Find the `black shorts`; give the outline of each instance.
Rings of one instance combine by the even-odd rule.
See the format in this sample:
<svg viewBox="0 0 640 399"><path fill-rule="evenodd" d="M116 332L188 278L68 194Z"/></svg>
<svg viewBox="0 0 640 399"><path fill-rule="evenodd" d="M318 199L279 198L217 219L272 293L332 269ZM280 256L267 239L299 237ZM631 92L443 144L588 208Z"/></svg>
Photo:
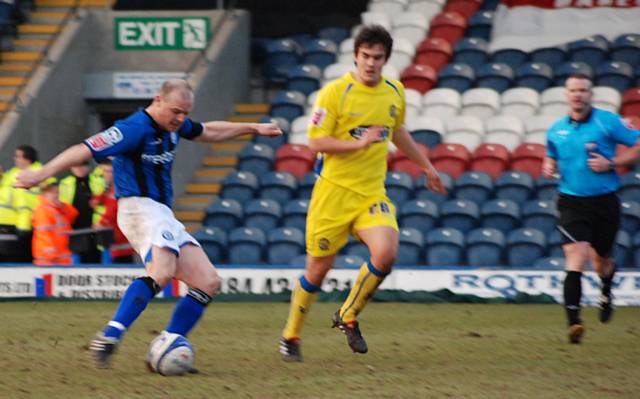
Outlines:
<svg viewBox="0 0 640 399"><path fill-rule="evenodd" d="M578 197L565 194L560 194L557 201L557 208L560 214L559 229L563 237L564 243L587 241L601 257L611 257L613 246L620 224L620 202L615 192L602 195L587 197Z"/></svg>

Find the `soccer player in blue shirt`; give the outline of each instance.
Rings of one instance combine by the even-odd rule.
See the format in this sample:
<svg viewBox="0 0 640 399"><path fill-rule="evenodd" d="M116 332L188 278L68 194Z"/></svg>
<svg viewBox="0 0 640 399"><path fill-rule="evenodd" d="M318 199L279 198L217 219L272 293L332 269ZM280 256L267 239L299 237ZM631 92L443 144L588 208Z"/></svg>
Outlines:
<svg viewBox="0 0 640 399"><path fill-rule="evenodd" d="M558 228L563 236L563 248L566 260L566 277L564 283L564 299L569 328L569 342L580 343L585 330L580 317L581 281L582 273L589 259L602 281L599 318L604 324L610 320L613 310L611 287L615 269L612 254L612 250L620 221L620 203L616 193L619 187L619 178L615 171L616 165L629 165L640 159L640 132L627 126L619 115L591 106L592 83L586 75L574 74L567 79L565 85L570 110L568 115L555 122L547 131L547 156L543 163L543 175L551 178L556 172L560 174L559 193L557 205L560 216ZM633 148L616 155L616 144L623 144Z"/></svg>
<svg viewBox="0 0 640 399"><path fill-rule="evenodd" d="M21 172L15 186L27 188L93 157L98 161L112 156L118 207L118 225L144 262L147 275L134 280L126 291L114 316L90 343L90 349L98 367L105 368L126 331L143 311L151 299L174 278L182 281L189 287L188 294L179 300L165 331L186 336L199 320L205 308L220 287L221 281L216 270L198 243L175 217L171 209L172 195L171 170L179 138L203 142L217 142L244 134L255 134L267 136L279 136L283 132L273 123L237 123L218 121L199 123L187 118L193 106L193 91L185 80L169 80L164 83L150 105L117 122L111 127L62 152L39 170Z"/></svg>

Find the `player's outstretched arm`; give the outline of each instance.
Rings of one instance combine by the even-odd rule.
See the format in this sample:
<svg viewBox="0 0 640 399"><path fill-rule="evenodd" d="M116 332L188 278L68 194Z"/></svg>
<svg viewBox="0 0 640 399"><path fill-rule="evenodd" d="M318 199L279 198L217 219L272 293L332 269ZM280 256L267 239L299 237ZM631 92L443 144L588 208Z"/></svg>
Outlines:
<svg viewBox="0 0 640 399"><path fill-rule="evenodd" d="M201 135L194 139L195 141L210 142L218 142L230 139L245 134L252 134L275 137L283 134L280 128L275 123L242 123L222 121L212 121L204 123L204 130Z"/></svg>
<svg viewBox="0 0 640 399"><path fill-rule="evenodd" d="M87 145L81 143L72 146L67 149L45 164L41 169L33 171L31 170L23 170L16 178L15 187L20 188L30 188L49 178L69 169L72 166L84 163L89 160L93 155Z"/></svg>
<svg viewBox="0 0 640 399"><path fill-rule="evenodd" d="M420 167L427 178L427 187L433 191L442 194L446 194L446 190L437 171L426 156L419 150L415 142L408 131L403 126L394 133L393 142L399 150L403 152L406 156Z"/></svg>
<svg viewBox="0 0 640 399"><path fill-rule="evenodd" d="M309 140L309 148L314 152L318 152L330 154L345 153L360 150L366 148L373 143L380 142L382 139L382 131L385 129L381 126L371 126L366 129L358 140L346 140L330 136L317 138L313 138Z"/></svg>

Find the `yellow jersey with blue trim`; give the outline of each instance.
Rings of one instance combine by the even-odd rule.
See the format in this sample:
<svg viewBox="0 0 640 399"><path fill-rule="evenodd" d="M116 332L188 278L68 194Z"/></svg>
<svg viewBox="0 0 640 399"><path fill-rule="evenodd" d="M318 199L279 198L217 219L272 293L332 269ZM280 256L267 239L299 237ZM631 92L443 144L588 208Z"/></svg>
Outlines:
<svg viewBox="0 0 640 399"><path fill-rule="evenodd" d="M330 154L322 153L318 155L316 171L321 177L333 183L366 196L380 195L385 193L384 183L386 175L388 147L395 131L403 125L405 114L405 101L404 88L401 82L384 77L376 86L368 86L356 81L350 71L340 78L331 82L320 90L313 111L308 130L308 136L310 140L326 137L333 137L344 140L358 140L369 126L384 126L382 141L371 144L365 149L344 153Z"/></svg>

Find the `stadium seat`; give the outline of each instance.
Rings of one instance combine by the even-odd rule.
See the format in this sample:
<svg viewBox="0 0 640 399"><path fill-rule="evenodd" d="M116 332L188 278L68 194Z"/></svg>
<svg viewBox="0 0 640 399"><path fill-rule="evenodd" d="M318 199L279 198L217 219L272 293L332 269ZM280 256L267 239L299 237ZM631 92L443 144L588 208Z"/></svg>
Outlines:
<svg viewBox="0 0 640 399"><path fill-rule="evenodd" d="M450 118L446 120L446 133L443 139L444 143L456 145L464 145L468 150L468 152L474 151L481 142L484 135L484 126L481 119L475 116L459 115Z"/></svg>
<svg viewBox="0 0 640 399"><path fill-rule="evenodd" d="M564 251L562 247L564 244L564 240L562 235L558 229L556 229L547 235L548 239L547 246L548 255L551 257L564 257Z"/></svg>
<svg viewBox="0 0 640 399"><path fill-rule="evenodd" d="M441 38L449 42L453 47L457 41L463 37L467 26L466 18L459 14L454 12L441 12L433 17L430 24L429 36L435 38Z"/></svg>
<svg viewBox="0 0 640 399"><path fill-rule="evenodd" d="M390 16L401 13L405 11L408 5L409 1L407 0L377 0L369 2L367 9L370 11L373 11L383 13ZM362 21L365 23L367 21Z"/></svg>
<svg viewBox="0 0 640 399"><path fill-rule="evenodd" d="M413 89L423 94L425 93L435 86L437 79L437 73L433 68L427 65L415 64L411 64L405 69L401 76L401 80L405 87L409 89Z"/></svg>
<svg viewBox="0 0 640 399"><path fill-rule="evenodd" d="M401 227L417 229L425 235L437 225L439 217L438 205L434 202L429 200L421 200L418 199L406 201L399 210L399 223Z"/></svg>
<svg viewBox="0 0 640 399"><path fill-rule="evenodd" d="M228 250L229 254L228 259L230 264L260 264L263 260L263 253L266 243L266 238L264 232L258 228L241 227L231 230L228 241L229 248Z"/></svg>
<svg viewBox="0 0 640 399"><path fill-rule="evenodd" d="M638 201L640 198L640 172L629 172L620 176L620 189L618 190L618 194L619 198L623 201Z"/></svg>
<svg viewBox="0 0 640 399"><path fill-rule="evenodd" d="M288 70L287 77L286 90L299 92L306 96L313 92L319 89L322 78L322 71L318 66L311 64L300 64L292 67ZM300 114L304 114L304 106L306 103L306 97L305 98L305 103L301 104L304 105ZM282 111L278 111L280 114Z"/></svg>
<svg viewBox="0 0 640 399"><path fill-rule="evenodd" d="M343 269L356 269L360 267L368 258L363 258L359 256L353 255L338 255L334 262L334 268Z"/></svg>
<svg viewBox="0 0 640 399"><path fill-rule="evenodd" d="M282 210L280 204L274 200L264 199L254 199L245 204L244 209L244 225L247 227L252 227L257 228L265 232L275 228L280 224L280 220L282 216Z"/></svg>
<svg viewBox="0 0 640 399"><path fill-rule="evenodd" d="M305 199L310 199L313 188L318 176L315 172L310 172L305 174L299 182L298 191L298 198Z"/></svg>
<svg viewBox="0 0 640 399"><path fill-rule="evenodd" d="M279 265L289 264L294 257L304 254L305 250L305 242L303 232L296 228L290 227L283 227L275 229L269 231L267 235L267 241L266 254L267 262L271 264L281 264Z"/></svg>
<svg viewBox="0 0 640 399"><path fill-rule="evenodd" d="M353 50L352 46L349 53L345 56L349 58L350 61L338 61L338 63L331 64L323 70L323 80L321 85L324 86L329 82L337 79L341 77L347 73L354 70L353 59ZM347 41L346 39L343 43L343 46Z"/></svg>
<svg viewBox="0 0 640 399"><path fill-rule="evenodd" d="M407 10L409 12L413 12L422 15L429 21L436 15L440 12L442 7L442 3L437 1L427 0L410 0Z"/></svg>
<svg viewBox="0 0 640 399"><path fill-rule="evenodd" d="M548 178L541 175L536 181L536 195L537 199L544 200L549 200L554 201L557 199L559 179L555 177Z"/></svg>
<svg viewBox="0 0 640 399"><path fill-rule="evenodd" d="M488 267L503 265L503 257L505 245L505 238L503 233L498 230L490 228L479 228L471 231L466 238L466 253L468 265L475 267Z"/></svg>
<svg viewBox="0 0 640 399"><path fill-rule="evenodd" d="M507 199L515 201L517 203L522 203L531 197L534 189L534 185L533 178L527 173L521 172L509 171L502 174L494 183L494 194L497 199Z"/></svg>
<svg viewBox="0 0 640 399"><path fill-rule="evenodd" d="M612 44L610 48L610 56L611 60L624 62L630 65L640 65L640 34L636 33L632 33L628 34L624 34L617 37Z"/></svg>
<svg viewBox="0 0 640 399"><path fill-rule="evenodd" d="M593 36L585 39L577 40L568 44L568 54L570 59L575 62L582 62L588 65L592 68L594 68L607 59L608 53L608 43L603 37L597 36Z"/></svg>
<svg viewBox="0 0 640 399"><path fill-rule="evenodd" d="M420 176L416 182L414 191L416 199L422 200L426 200L431 201L439 205L446 201L450 197L450 193L452 193L453 187L453 180L448 174L443 172L439 172L439 174L441 181L447 192L447 194L441 194L434 192L430 190L426 187L426 181L427 179L425 175Z"/></svg>
<svg viewBox="0 0 640 399"><path fill-rule="evenodd" d="M630 235L624 230L620 230L617 234L614 245L613 249L613 253L614 263L617 267L636 267L632 262L633 258L632 253L632 243Z"/></svg>
<svg viewBox="0 0 640 399"><path fill-rule="evenodd" d="M271 81L279 81L284 82L286 78L286 72L290 67L299 63L300 61L300 50L297 43L291 39L286 38L282 39L273 39L267 43L264 68L264 76Z"/></svg>
<svg viewBox="0 0 640 399"><path fill-rule="evenodd" d="M456 199L459 199L471 201L481 204L486 201L492 196L493 186L492 178L488 174L480 172L469 171L462 174L455 182L454 190Z"/></svg>
<svg viewBox="0 0 640 399"><path fill-rule="evenodd" d="M467 20L479 10L483 0L448 0L444 6L443 11L448 12L455 12L460 14Z"/></svg>
<svg viewBox="0 0 640 399"><path fill-rule="evenodd" d="M423 40L418 46L416 50L416 55L414 61L417 64L431 66L434 70L438 72L446 65L450 62L453 51L451 44L447 41L443 39L430 37Z"/></svg>
<svg viewBox="0 0 640 399"><path fill-rule="evenodd" d="M250 172L259 177L271 171L274 158L274 153L270 146L250 143L241 150L238 155L238 170Z"/></svg>
<svg viewBox="0 0 640 399"><path fill-rule="evenodd" d="M476 88L468 90L462 94L462 105L461 114L463 115L474 116L484 120L496 114L500 108L500 94L494 90L486 88Z"/></svg>
<svg viewBox="0 0 640 399"><path fill-rule="evenodd" d="M537 269L550 270L565 270L565 259L562 257L556 257L551 256L547 257L540 258L534 262L533 268Z"/></svg>
<svg viewBox="0 0 640 399"><path fill-rule="evenodd" d="M636 232L632 239L632 246L631 251L632 249L631 260L631 267L635 267L636 268L640 266L640 232Z"/></svg>
<svg viewBox="0 0 640 399"><path fill-rule="evenodd" d="M544 233L535 229L527 228L522 228L511 231L507 236L507 262L510 266L527 268L532 267L536 260L546 256L546 238Z"/></svg>
<svg viewBox="0 0 640 399"><path fill-rule="evenodd" d="M478 205L474 202L467 200L453 199L444 202L440 208L440 223L442 227L453 228L465 233L471 231L480 225L480 213Z"/></svg>
<svg viewBox="0 0 640 399"><path fill-rule="evenodd" d="M412 117L417 116L421 113L422 103L422 93L414 89L410 88L405 88L405 104L406 108L405 113L405 119Z"/></svg>
<svg viewBox="0 0 640 399"><path fill-rule="evenodd" d="M412 62L415 55L415 45L408 40L404 38L395 38L393 44L391 55L387 61L387 66L392 66L398 71L402 71L409 66Z"/></svg>
<svg viewBox="0 0 640 399"><path fill-rule="evenodd" d="M288 141L289 144L304 145L306 146L308 143L308 139L307 132L311 117L310 113L297 117L291 124L291 133L289 134Z"/></svg>
<svg viewBox="0 0 640 399"><path fill-rule="evenodd" d="M550 115L535 115L525 120L525 128L526 132L524 140L528 143L533 143L546 144L546 132L558 118L554 116Z"/></svg>
<svg viewBox="0 0 640 399"><path fill-rule="evenodd" d="M282 204L283 204L296 196L297 186L297 182L296 178L293 174L286 172L270 172L261 176L259 193L258 197L262 199L270 199Z"/></svg>
<svg viewBox="0 0 640 399"><path fill-rule="evenodd" d="M278 149L274 165L274 170L282 172L287 172L292 174L299 179L303 177L307 173L313 170L316 159L315 153L310 150L308 146L299 144L285 144Z"/></svg>
<svg viewBox="0 0 640 399"><path fill-rule="evenodd" d="M242 203L254 198L259 187L259 183L257 177L253 173L249 172L236 171L228 174L224 179L222 188L220 193L220 197L226 199L232 199Z"/></svg>
<svg viewBox="0 0 640 399"><path fill-rule="evenodd" d="M444 125L441 119L436 117L424 116L415 116L407 115L405 122L406 127L410 132L412 137L416 143L424 145L431 149L442 142L442 137L446 132Z"/></svg>
<svg viewBox="0 0 640 399"><path fill-rule="evenodd" d="M476 87L489 88L501 93L508 89L512 86L514 79L513 69L507 64L491 62L483 65L478 70L476 76Z"/></svg>
<svg viewBox="0 0 640 399"><path fill-rule="evenodd" d="M295 41L298 45L299 51L302 52L302 49L306 43L313 39L313 35L309 33L295 33L290 35L287 37Z"/></svg>
<svg viewBox="0 0 640 399"><path fill-rule="evenodd" d="M404 4L396 11L384 10L386 3L394 6L401 2L405 2L405 0L400 0L397 2L392 0L390 1L379 1L371 2L368 7L368 11L361 13L361 21L363 25L377 24L383 26L387 31L391 32L391 16L403 12L404 8ZM357 35L351 35L354 37Z"/></svg>
<svg viewBox="0 0 640 399"><path fill-rule="evenodd" d="M325 69L333 65L342 65L347 64L353 67L354 46L355 40L355 36L349 37L342 41L338 47L338 55L337 59L335 63L325 67Z"/></svg>
<svg viewBox="0 0 640 399"><path fill-rule="evenodd" d="M548 234L555 230L558 222L558 216L555 203L551 201L539 200L531 200L524 203L521 210L522 216L522 226L524 227L536 229L546 234Z"/></svg>
<svg viewBox="0 0 640 399"><path fill-rule="evenodd" d="M243 224L243 209L241 203L235 200L229 199L219 199L206 209L206 216L203 224L207 227L217 227L224 231L228 231Z"/></svg>
<svg viewBox="0 0 640 399"><path fill-rule="evenodd" d="M593 68L584 62L568 61L557 66L554 70L554 82L555 86L564 86L565 80L570 76L577 73L584 74L593 80Z"/></svg>
<svg viewBox="0 0 640 399"><path fill-rule="evenodd" d="M546 151L545 146L541 144L523 143L514 150L512 154L510 169L514 171L524 172L527 173L536 179L541 175L542 163L546 155Z"/></svg>
<svg viewBox="0 0 640 399"><path fill-rule="evenodd" d="M595 70L595 84L599 86L603 86L612 87L622 93L633 85L634 75L632 67L627 63L620 61L605 61L598 65Z"/></svg>
<svg viewBox="0 0 640 399"><path fill-rule="evenodd" d="M635 87L625 91L623 94L622 101L621 114L625 116L636 116L640 117L640 87Z"/></svg>
<svg viewBox="0 0 640 399"><path fill-rule="evenodd" d="M458 230L450 228L439 228L430 231L427 235L426 242L426 263L430 266L455 266L464 264L464 248L465 246L463 234Z"/></svg>
<svg viewBox="0 0 640 399"><path fill-rule="evenodd" d="M439 71L437 85L438 88L449 88L457 91L461 93L472 87L475 80L475 75L473 69L469 66L465 64L451 63L444 67Z"/></svg>
<svg viewBox="0 0 640 399"><path fill-rule="evenodd" d="M413 180L409 174L401 172L388 172L385 181L386 193L390 200L395 204L397 208L401 207L403 203L410 199L413 195Z"/></svg>
<svg viewBox="0 0 640 399"><path fill-rule="evenodd" d="M461 107L461 95L459 91L449 88L435 88L426 93L423 98L423 115L434 117L444 120L449 117L457 115Z"/></svg>
<svg viewBox="0 0 640 399"><path fill-rule="evenodd" d="M569 107L566 95L566 89L563 87L557 86L555 87L551 87L542 92L540 97L541 103L540 114L543 115L556 117L556 118L567 115L569 111Z"/></svg>
<svg viewBox="0 0 640 399"><path fill-rule="evenodd" d="M341 42L349 37L349 31L345 28L337 26L329 26L321 28L317 33L317 36L319 39L330 40L337 45L340 45Z"/></svg>
<svg viewBox="0 0 640 399"><path fill-rule="evenodd" d="M634 234L640 230L640 203L636 201L640 201L640 198L635 198L634 200L622 201L620 209L621 210L620 229L630 234Z"/></svg>
<svg viewBox="0 0 640 399"><path fill-rule="evenodd" d="M539 93L532 89L523 87L516 87L504 91L501 96L501 113L504 115L509 115L525 119L534 115L537 111L540 104Z"/></svg>
<svg viewBox="0 0 640 399"><path fill-rule="evenodd" d="M510 158L509 151L504 145L500 144L483 143L478 146L473 153L470 166L471 171L487 173L493 180L497 178L508 169Z"/></svg>
<svg viewBox="0 0 640 399"><path fill-rule="evenodd" d="M516 69L516 85L519 87L525 87L533 89L538 92L542 92L553 84L553 72L550 66L542 63L525 63Z"/></svg>
<svg viewBox="0 0 640 399"><path fill-rule="evenodd" d="M484 39L476 37L468 37L457 42L454 49L452 62L465 64L470 66L475 69L488 62L489 56L487 51L488 47L488 43Z"/></svg>
<svg viewBox="0 0 640 399"><path fill-rule="evenodd" d="M482 39L488 41L491 39L491 33L493 22L493 12L488 10L479 10L474 13L468 21L468 26L466 30L465 35L470 38L477 38Z"/></svg>
<svg viewBox="0 0 640 399"><path fill-rule="evenodd" d="M291 259L289 263L289 265L304 269L307 259L307 255L305 254L303 255L299 255Z"/></svg>
<svg viewBox="0 0 640 399"><path fill-rule="evenodd" d="M414 48L425 38L428 27L428 19L423 15L410 11L406 11L401 13L391 15L392 30L391 33L394 38L403 38L409 41Z"/></svg>
<svg viewBox="0 0 640 399"><path fill-rule="evenodd" d="M547 47L535 49L529 52L529 58L531 62L540 63L544 63L553 68L565 62L567 58L567 52L568 48L565 44L553 47Z"/></svg>
<svg viewBox="0 0 640 399"><path fill-rule="evenodd" d="M261 123L273 123L277 125L282 131L284 135L273 137L269 136L257 135L253 135L252 142L257 144L266 145L270 147L275 151L282 145L287 142L289 134L290 124L286 119L279 117L264 116L258 121Z"/></svg>
<svg viewBox="0 0 640 399"><path fill-rule="evenodd" d="M402 172L407 174L413 179L414 179L423 174L422 170L416 163L412 161L403 153L399 149L392 154L389 164L389 169L394 172ZM429 150L427 146L418 143L417 147L420 152L428 158L429 156Z"/></svg>
<svg viewBox="0 0 640 399"><path fill-rule="evenodd" d="M291 122L296 118L304 114L306 99L305 95L303 93L296 91L290 91L284 90L276 93L271 103L271 107L269 113L270 116L277 117L281 117Z"/></svg>
<svg viewBox="0 0 640 399"><path fill-rule="evenodd" d="M309 199L292 199L284 204L282 219L282 225L285 227L291 227L296 228L303 232L306 232L306 220L309 204Z"/></svg>
<svg viewBox="0 0 640 399"><path fill-rule="evenodd" d="M501 0L484 0L483 4L482 2L481 10L484 10L495 11L499 4L500 4Z"/></svg>
<svg viewBox="0 0 640 399"><path fill-rule="evenodd" d="M501 231L506 234L510 231L520 226L520 208L516 202L506 199L494 199L483 203L481 209L481 223L482 227L496 229Z"/></svg>
<svg viewBox="0 0 640 399"><path fill-rule="evenodd" d="M430 152L430 160L438 171L443 172L456 179L465 171L468 169L470 158L470 152L464 145L458 144L443 144L436 145Z"/></svg>
<svg viewBox="0 0 640 399"><path fill-rule="evenodd" d="M316 66L322 70L329 65L335 62L337 58L337 50L338 52L337 42L332 41L331 39L321 38L317 39L312 39L306 43L303 49L303 53L302 64L311 64Z"/></svg>
<svg viewBox="0 0 640 399"><path fill-rule="evenodd" d="M363 259L370 259L370 253L368 248L366 244L350 235L348 241L342 249L341 248L340 254L345 255L352 256L356 256Z"/></svg>
<svg viewBox="0 0 640 399"><path fill-rule="evenodd" d="M618 113L622 100L621 96L621 92L611 87L603 86L596 86L592 88L593 95L592 100L593 106L604 109L611 112Z"/></svg>
<svg viewBox="0 0 640 399"><path fill-rule="evenodd" d="M487 143L501 143L507 150L512 151L516 149L523 139L524 135L524 127L521 119L515 116L503 114L489 118L485 121L485 128L486 134L483 140Z"/></svg>
<svg viewBox="0 0 640 399"><path fill-rule="evenodd" d="M227 235L225 231L217 227L205 227L194 233L194 238L201 244L202 248L211 262L215 264L221 263L226 259L227 239Z"/></svg>
<svg viewBox="0 0 640 399"><path fill-rule="evenodd" d="M514 71L527 61L529 55L525 51L515 48L504 48L497 50L492 53L490 59L492 63L497 63L507 65Z"/></svg>
<svg viewBox="0 0 640 399"><path fill-rule="evenodd" d="M423 264L422 260L424 259L423 250L423 241L424 243L423 233L418 229L402 227L399 232L399 246L395 264L398 265L414 265Z"/></svg>

